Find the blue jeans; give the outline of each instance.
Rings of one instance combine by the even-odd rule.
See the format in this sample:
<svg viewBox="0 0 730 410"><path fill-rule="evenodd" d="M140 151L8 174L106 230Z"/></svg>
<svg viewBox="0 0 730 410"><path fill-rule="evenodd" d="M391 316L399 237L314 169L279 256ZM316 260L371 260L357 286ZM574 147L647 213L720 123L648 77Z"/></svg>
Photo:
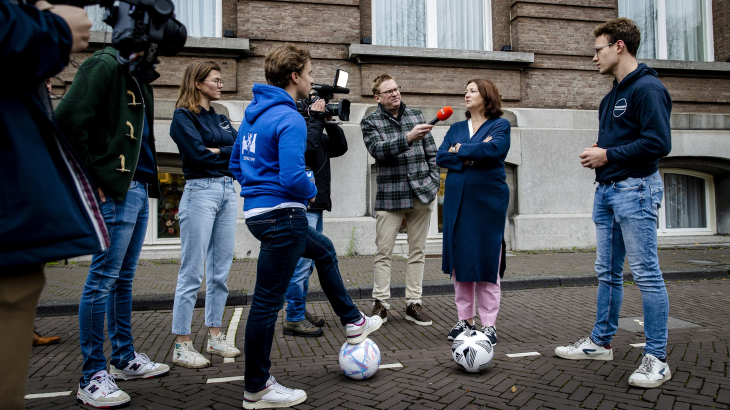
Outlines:
<svg viewBox="0 0 730 410"><path fill-rule="evenodd" d="M283 306L286 292L299 259L303 256L314 260L321 285L334 311L340 318L342 324L359 322L362 316L347 293L338 268L337 258L333 244L328 238L309 226L304 208L286 208L272 211L247 219L246 223L249 230L261 243L254 294L246 325L244 350L245 356L245 375L244 386L246 391L257 392L264 389L271 365L270 354L278 313Z"/></svg>
<svg viewBox="0 0 730 410"><path fill-rule="evenodd" d="M111 363L118 366L134 358L133 338L131 333L132 285L139 257L146 233L149 213L147 184L132 181L123 202L107 196L105 203L97 197L110 237L110 248L93 256L89 271L80 301L79 310L80 343L83 360L81 385L87 384L95 373L107 369L107 361L104 355L104 319L106 314L109 338L111 342Z"/></svg>
<svg viewBox="0 0 730 410"><path fill-rule="evenodd" d="M234 253L237 213L237 195L233 186L233 178L227 177L191 179L187 181L179 206L179 214L181 238L181 266L179 270L173 310L172 333L179 335L190 335L193 311L204 274L206 279L205 325L209 327L220 327L228 292L227 282Z"/></svg>
<svg viewBox="0 0 730 410"><path fill-rule="evenodd" d="M300 258L289 286L285 298L287 303L286 316L286 320L293 322L297 322L305 319L306 305L306 297L308 292L309 278L313 272L315 266L313 260L306 258ZM307 211L306 216L308 221L308 225L313 228L319 233L323 233L323 211Z"/></svg>
<svg viewBox="0 0 730 410"><path fill-rule="evenodd" d="M653 355L661 359L665 357L668 334L667 329L669 302L657 254L657 216L664 189L660 174L657 172L645 178L632 178L612 184L600 184L596 189L594 202L593 217L597 232L597 258L595 266L599 282L597 300L597 317L591 338L600 345L609 345L617 329L623 297L623 262L627 254L634 279L642 295L646 346L643 353Z"/></svg>

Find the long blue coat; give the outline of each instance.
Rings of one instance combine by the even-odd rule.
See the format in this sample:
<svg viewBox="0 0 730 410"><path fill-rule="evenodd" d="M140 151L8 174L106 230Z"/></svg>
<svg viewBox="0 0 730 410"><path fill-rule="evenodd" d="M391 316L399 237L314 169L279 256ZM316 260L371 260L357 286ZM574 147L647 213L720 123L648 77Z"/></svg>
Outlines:
<svg viewBox="0 0 730 410"><path fill-rule="evenodd" d="M449 169L445 184L445 195L443 209L443 249L442 270L448 275L455 271L457 282L485 282L496 283L500 271L499 260L509 199L509 189L507 185L504 162L510 147L510 125L507 120L500 118L487 120L470 139L467 120L451 125L437 154L437 165ZM457 154L447 152L456 143L462 143ZM488 136L492 137L491 141L483 142Z"/></svg>

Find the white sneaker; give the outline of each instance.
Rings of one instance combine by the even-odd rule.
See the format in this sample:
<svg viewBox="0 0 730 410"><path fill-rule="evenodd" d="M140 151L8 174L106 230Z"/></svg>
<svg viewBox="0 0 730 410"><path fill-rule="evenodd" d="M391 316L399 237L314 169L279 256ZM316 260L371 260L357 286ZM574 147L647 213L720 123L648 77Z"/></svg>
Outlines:
<svg viewBox="0 0 730 410"><path fill-rule="evenodd" d="M219 332L218 335L213 335L208 333L207 353L217 354L227 358L234 357L241 355L241 351L234 345L229 344L226 340L226 336L221 332Z"/></svg>
<svg viewBox="0 0 730 410"><path fill-rule="evenodd" d="M375 316L367 317L360 312L363 319L360 324L348 323L346 326L347 343L352 344L350 345L358 344L365 340L369 334L379 329L383 322L381 316Z"/></svg>
<svg viewBox="0 0 730 410"><path fill-rule="evenodd" d="M556 355L562 358L576 360L586 359L612 361L613 359L613 352L611 346L599 346L594 343L590 337L586 337L571 345L556 347L555 352Z"/></svg>
<svg viewBox="0 0 730 410"><path fill-rule="evenodd" d="M641 366L631 375L628 381L629 385L644 388L654 388L658 387L667 381L671 379L671 372L667 363L661 361L651 354L645 354L643 357Z"/></svg>
<svg viewBox="0 0 730 410"><path fill-rule="evenodd" d="M135 351L135 359L129 362L127 366L123 369L117 369L114 365L110 365L110 375L117 380L127 380L143 378L152 378L166 376L169 372L169 366L165 364L152 362L146 354L139 354Z"/></svg>
<svg viewBox="0 0 730 410"><path fill-rule="evenodd" d="M275 408L290 407L304 402L308 398L304 390L294 389L287 388L276 382L275 377L271 376L266 384L266 388L261 391L254 393L250 393L246 390L244 394L244 399L242 404L244 409L256 409Z"/></svg>
<svg viewBox="0 0 730 410"><path fill-rule="evenodd" d="M210 361L207 359L195 349L191 341L187 341L182 343L174 343L173 359L173 363L183 367L196 369L210 366Z"/></svg>
<svg viewBox="0 0 730 410"><path fill-rule="evenodd" d="M99 408L114 408L126 406L131 400L129 395L118 388L113 377L108 374L106 370L102 370L93 375L89 385L82 389L80 385L77 394L77 402Z"/></svg>

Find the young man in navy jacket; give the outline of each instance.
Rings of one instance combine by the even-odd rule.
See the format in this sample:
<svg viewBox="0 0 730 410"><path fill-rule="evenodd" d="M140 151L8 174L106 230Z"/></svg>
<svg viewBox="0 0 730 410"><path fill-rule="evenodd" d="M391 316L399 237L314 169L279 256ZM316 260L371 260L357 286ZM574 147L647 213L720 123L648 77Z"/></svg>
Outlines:
<svg viewBox="0 0 730 410"><path fill-rule="evenodd" d="M635 55L640 43L640 31L633 21L622 17L597 26L593 31L596 37L594 62L601 73L615 77L612 90L602 99L599 110L599 135L597 143L580 154L581 165L595 170L597 186L594 201L593 218L597 232L597 260L595 265L599 282L597 301L597 318L591 335L571 345L555 348L556 355L568 359L613 360L611 341L616 331L623 297L623 262L627 253L634 279L642 294L646 344L641 366L629 378L629 385L645 388L656 388L672 377L666 361L667 327L669 302L657 255L657 218L664 188L658 169L659 159L669 154L671 147L670 116L672 105L669 93L658 78L656 72L644 64L638 64Z"/></svg>
<svg viewBox="0 0 730 410"><path fill-rule="evenodd" d="M360 312L349 297L342 281L333 244L329 239L309 226L306 215L307 201L314 202L317 194L315 183L307 176L304 157L307 134L305 119L297 112L295 101L308 95L313 84L309 51L292 45L273 48L265 57L265 76L269 85L254 84L252 103L247 107L233 150L230 162L230 170L241 185L241 194L244 198L244 215L248 229L261 243L255 288L245 332L245 381L244 408L290 407L306 401L305 391L283 387L268 373L271 366L270 354L276 320L299 258L303 256L314 260L322 287L335 313L339 316L350 344L359 344L383 322L378 316L366 317Z"/></svg>

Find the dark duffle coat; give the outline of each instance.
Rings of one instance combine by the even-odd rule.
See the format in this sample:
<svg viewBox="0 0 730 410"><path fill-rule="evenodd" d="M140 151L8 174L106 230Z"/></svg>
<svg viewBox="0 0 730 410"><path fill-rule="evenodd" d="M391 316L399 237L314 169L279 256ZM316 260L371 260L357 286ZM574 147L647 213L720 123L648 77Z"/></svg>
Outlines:
<svg viewBox="0 0 730 410"><path fill-rule="evenodd" d="M448 275L455 271L457 282L485 282L496 283L500 270L500 261L509 196L504 162L510 147L510 123L503 118L488 119L470 139L467 120L451 125L437 154L437 165L449 169L445 184L445 195L443 209L443 249L442 270ZM462 144L457 154L448 152L449 148L456 143ZM491 141L483 142L488 136L492 137Z"/></svg>

